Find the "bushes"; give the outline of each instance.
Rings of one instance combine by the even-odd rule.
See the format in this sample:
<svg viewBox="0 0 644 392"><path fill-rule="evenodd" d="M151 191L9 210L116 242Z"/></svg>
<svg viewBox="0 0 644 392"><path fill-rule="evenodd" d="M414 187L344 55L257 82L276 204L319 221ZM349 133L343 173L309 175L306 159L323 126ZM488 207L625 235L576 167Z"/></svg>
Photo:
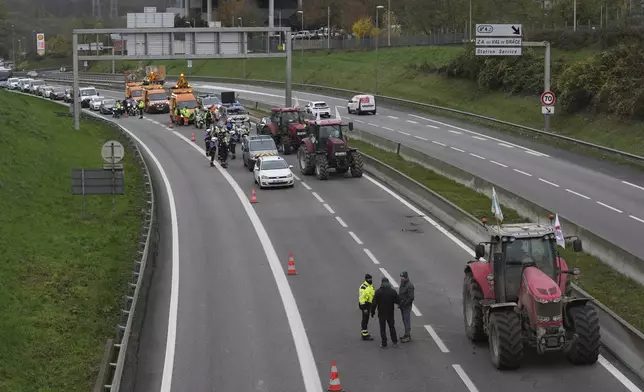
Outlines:
<svg viewBox="0 0 644 392"><path fill-rule="evenodd" d="M633 119L644 119L644 75L641 70L641 66L644 62L644 48L641 44L620 46L609 51L602 52L583 60L566 64L560 61L554 62L551 66L551 85L558 97L558 105L564 113L572 114L584 111L597 114L610 114ZM472 80L484 91L501 91L513 94L539 95L543 90L543 55L536 50L527 49L521 57L492 57L476 56L473 48L468 48L465 52L444 67L432 70L446 76Z"/></svg>
<svg viewBox="0 0 644 392"><path fill-rule="evenodd" d="M549 41L554 48L565 50L571 50L582 49L595 46L600 49L609 49L621 44L629 45L642 43L644 40L644 28L630 28L624 27L610 30L604 29L575 31L567 30L539 30L527 33L526 40L535 41Z"/></svg>

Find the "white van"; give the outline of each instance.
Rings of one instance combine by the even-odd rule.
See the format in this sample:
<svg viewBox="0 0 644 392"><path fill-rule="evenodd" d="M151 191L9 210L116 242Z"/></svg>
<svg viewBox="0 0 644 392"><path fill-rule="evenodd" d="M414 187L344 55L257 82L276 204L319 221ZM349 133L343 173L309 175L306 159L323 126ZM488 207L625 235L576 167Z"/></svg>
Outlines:
<svg viewBox="0 0 644 392"><path fill-rule="evenodd" d="M359 115L365 113L365 112L369 113L376 114L376 103L374 95L355 95L352 99L348 101L347 109L349 114L355 113Z"/></svg>

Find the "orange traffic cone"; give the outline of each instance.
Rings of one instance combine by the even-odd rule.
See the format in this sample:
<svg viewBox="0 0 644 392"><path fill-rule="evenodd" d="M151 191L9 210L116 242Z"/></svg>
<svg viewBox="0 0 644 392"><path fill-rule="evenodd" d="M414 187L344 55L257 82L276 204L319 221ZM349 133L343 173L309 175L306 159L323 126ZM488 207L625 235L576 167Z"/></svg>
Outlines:
<svg viewBox="0 0 644 392"><path fill-rule="evenodd" d="M173 121L171 117L170 119L169 128L173 128Z"/></svg>
<svg viewBox="0 0 644 392"><path fill-rule="evenodd" d="M343 392L344 390L341 385L340 379L335 360L333 360L332 363L330 375L330 380L328 390L329 392L336 391Z"/></svg>
<svg viewBox="0 0 644 392"><path fill-rule="evenodd" d="M256 192L255 188L253 188L252 191L250 202L251 203L257 203Z"/></svg>
<svg viewBox="0 0 644 392"><path fill-rule="evenodd" d="M290 275L297 275L297 272L295 266L293 252L290 252L289 257L288 263L288 267L287 274Z"/></svg>
<svg viewBox="0 0 644 392"><path fill-rule="evenodd" d="M196 142L195 132L193 132L192 135L191 140L192 142Z"/></svg>

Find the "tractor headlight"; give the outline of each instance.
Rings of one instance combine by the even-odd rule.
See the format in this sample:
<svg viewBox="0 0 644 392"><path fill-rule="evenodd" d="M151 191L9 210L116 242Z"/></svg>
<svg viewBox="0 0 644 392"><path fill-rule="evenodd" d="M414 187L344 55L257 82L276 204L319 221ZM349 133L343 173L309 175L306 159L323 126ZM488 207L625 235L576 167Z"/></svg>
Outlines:
<svg viewBox="0 0 644 392"><path fill-rule="evenodd" d="M538 297L534 297L534 298L536 302L544 304L549 303L549 301Z"/></svg>
<svg viewBox="0 0 644 392"><path fill-rule="evenodd" d="M562 317L559 315L560 316L556 316L552 317L552 321L561 321Z"/></svg>
<svg viewBox="0 0 644 392"><path fill-rule="evenodd" d="M537 321L540 322L549 322L550 320L550 318L549 317L537 316Z"/></svg>

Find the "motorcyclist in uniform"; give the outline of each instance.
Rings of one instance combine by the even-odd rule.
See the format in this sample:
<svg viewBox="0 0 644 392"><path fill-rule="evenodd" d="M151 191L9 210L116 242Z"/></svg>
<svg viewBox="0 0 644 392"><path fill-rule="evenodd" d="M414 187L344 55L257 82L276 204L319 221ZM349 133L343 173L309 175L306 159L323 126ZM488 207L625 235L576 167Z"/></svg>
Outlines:
<svg viewBox="0 0 644 392"><path fill-rule="evenodd" d="M230 150L232 154L231 159L236 159L236 145L240 142L240 138L239 131L237 127L230 129L230 137L229 144Z"/></svg>
<svg viewBox="0 0 644 392"><path fill-rule="evenodd" d="M216 139L215 134L214 136L215 130L213 129L209 128L205 130L204 137L206 152L206 157L210 156L211 152L211 140Z"/></svg>
<svg viewBox="0 0 644 392"><path fill-rule="evenodd" d="M213 122L213 115L211 111L210 110L206 110L205 113L205 124L206 128L210 128L210 127Z"/></svg>
<svg viewBox="0 0 644 392"><path fill-rule="evenodd" d="M221 163L222 167L227 168L227 164L229 151L228 146L225 135L225 132L219 132L218 135L217 140L218 154L218 158Z"/></svg>
<svg viewBox="0 0 644 392"><path fill-rule="evenodd" d="M210 152L210 166L213 167L214 165L214 161L217 149L217 138L211 137L207 142L208 145L206 150Z"/></svg>

